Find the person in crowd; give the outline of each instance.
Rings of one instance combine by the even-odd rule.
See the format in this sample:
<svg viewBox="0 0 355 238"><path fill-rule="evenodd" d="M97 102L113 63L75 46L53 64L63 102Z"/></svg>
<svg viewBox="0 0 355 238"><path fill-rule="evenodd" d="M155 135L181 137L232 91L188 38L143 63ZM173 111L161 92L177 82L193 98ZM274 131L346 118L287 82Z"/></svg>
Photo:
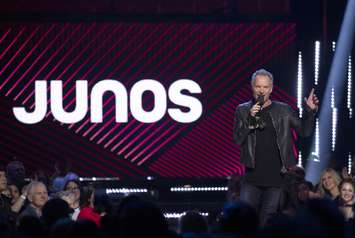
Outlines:
<svg viewBox="0 0 355 238"><path fill-rule="evenodd" d="M120 238L137 238L146 237L165 238L169 238L176 237L176 234L170 231L168 225L167 221L160 209L152 202L146 201L137 196L129 196L122 199L121 203L119 204L117 212L118 216L118 222L119 226L118 230Z"/></svg>
<svg viewBox="0 0 355 238"><path fill-rule="evenodd" d="M94 201L95 197L95 189L92 187L85 187L84 186L82 195L83 197L83 201L82 206L78 215L77 220L88 220L93 221L99 228L100 226L101 218L101 214L95 211Z"/></svg>
<svg viewBox="0 0 355 238"><path fill-rule="evenodd" d="M14 204L19 198L20 200L20 193L19 189L16 184L9 184L8 187L10 193L11 199L11 204Z"/></svg>
<svg viewBox="0 0 355 238"><path fill-rule="evenodd" d="M218 219L218 228L219 226L218 232L221 234L218 236L249 238L256 237L257 232L259 224L259 218L254 208L249 204L245 202L240 201L240 202L227 203L224 207L222 211L221 215Z"/></svg>
<svg viewBox="0 0 355 238"><path fill-rule="evenodd" d="M333 200L337 199L340 193L339 190L339 185L341 181L341 177L339 175L335 170L331 168L326 168L322 173L320 179L319 190L318 194L311 194L312 198L320 196L320 197L329 198L329 199Z"/></svg>
<svg viewBox="0 0 355 238"><path fill-rule="evenodd" d="M208 234L208 227L206 219L198 212L196 211L189 211L179 219L179 231L180 235L184 238L205 238L210 237Z"/></svg>
<svg viewBox="0 0 355 238"><path fill-rule="evenodd" d="M26 183L25 179L26 173L25 167L23 163L20 161L16 160L16 158L14 158L15 160L7 164L6 169L6 173L9 185L10 184L16 184L21 191L22 188Z"/></svg>
<svg viewBox="0 0 355 238"><path fill-rule="evenodd" d="M5 169L4 167L0 165L0 214L5 218L3 219L7 221L5 222L9 222L13 220L13 215L11 207L11 198L6 195L7 185L7 181Z"/></svg>
<svg viewBox="0 0 355 238"><path fill-rule="evenodd" d="M58 198L53 198L48 201L43 207L42 212L42 216L41 218L45 225L47 230L51 230L50 229L54 223L61 219L69 218L71 213L72 213L72 209L68 206L70 205L62 199Z"/></svg>
<svg viewBox="0 0 355 238"><path fill-rule="evenodd" d="M25 216L33 216L38 218L42 216L42 209L48 200L48 195L46 186L41 182L36 181L32 181L28 186L28 194L27 198L29 202L29 203L26 207L20 214L18 220Z"/></svg>
<svg viewBox="0 0 355 238"><path fill-rule="evenodd" d="M8 219L10 223L14 223L16 219L16 217L19 212L24 205L27 196L27 192L25 189L19 198L16 201L12 202L11 193L9 189L8 188L7 181L7 177L6 170L4 166L0 165L0 213L2 213Z"/></svg>
<svg viewBox="0 0 355 238"><path fill-rule="evenodd" d="M296 194L297 208L304 205L309 199L311 199L310 193L312 192L314 188L312 183L308 181L302 181L297 184L296 190Z"/></svg>
<svg viewBox="0 0 355 238"><path fill-rule="evenodd" d="M340 183L339 188L340 192L339 201L339 208L342 213L343 214L346 221L347 221L354 218L354 202L355 186L353 180L350 178L346 178Z"/></svg>
<svg viewBox="0 0 355 238"><path fill-rule="evenodd" d="M81 198L81 190L80 183L78 180L74 179L75 180L68 180L65 185L64 188L65 191L68 191L72 193L73 195L73 200L71 204L69 204L70 206L74 211L73 215L72 213L72 218L73 220L77 220L77 218L80 212Z"/></svg>

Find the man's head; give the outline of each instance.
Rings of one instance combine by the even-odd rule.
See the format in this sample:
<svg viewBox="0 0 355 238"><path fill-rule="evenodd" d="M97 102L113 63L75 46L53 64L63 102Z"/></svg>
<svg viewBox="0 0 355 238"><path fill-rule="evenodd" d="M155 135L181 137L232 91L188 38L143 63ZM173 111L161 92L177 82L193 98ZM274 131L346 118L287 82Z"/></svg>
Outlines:
<svg viewBox="0 0 355 238"><path fill-rule="evenodd" d="M264 101L267 101L269 98L273 88L273 76L271 73L264 69L259 69L253 73L251 80L251 84L253 92L253 96L256 100L258 96L264 96Z"/></svg>
<svg viewBox="0 0 355 238"><path fill-rule="evenodd" d="M0 193L7 189L7 180L6 176L5 167L0 164Z"/></svg>
<svg viewBox="0 0 355 238"><path fill-rule="evenodd" d="M36 181L32 181L28 186L28 199L33 206L37 208L42 208L47 201L48 199L48 195L46 186L41 182Z"/></svg>

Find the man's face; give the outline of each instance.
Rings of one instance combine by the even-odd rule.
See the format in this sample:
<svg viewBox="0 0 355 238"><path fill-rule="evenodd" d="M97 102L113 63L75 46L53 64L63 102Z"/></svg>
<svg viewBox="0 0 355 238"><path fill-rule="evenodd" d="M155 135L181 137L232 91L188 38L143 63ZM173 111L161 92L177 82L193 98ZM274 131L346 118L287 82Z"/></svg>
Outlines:
<svg viewBox="0 0 355 238"><path fill-rule="evenodd" d="M33 206L40 208L42 208L47 201L48 199L48 195L46 187L42 185L39 185L35 187L34 186L33 191L29 197L29 199Z"/></svg>
<svg viewBox="0 0 355 238"><path fill-rule="evenodd" d="M5 171L0 171L0 192L2 192L7 189L7 181Z"/></svg>
<svg viewBox="0 0 355 238"><path fill-rule="evenodd" d="M253 94L253 96L256 100L259 95L263 95L264 97L264 101L267 101L269 98L273 88L272 82L270 78L266 76L262 75L257 75L252 86Z"/></svg>

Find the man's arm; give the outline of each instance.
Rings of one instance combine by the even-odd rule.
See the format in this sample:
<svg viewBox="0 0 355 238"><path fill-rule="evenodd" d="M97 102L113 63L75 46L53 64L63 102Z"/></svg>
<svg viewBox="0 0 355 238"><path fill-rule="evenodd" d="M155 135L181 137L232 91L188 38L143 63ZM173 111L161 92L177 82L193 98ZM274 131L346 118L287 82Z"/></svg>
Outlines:
<svg viewBox="0 0 355 238"><path fill-rule="evenodd" d="M248 115L244 115L244 118L241 112L241 108L239 107L237 107L235 114L234 121L234 125L233 134L234 140L236 144L240 145L244 143L250 131L249 126L249 113L245 113Z"/></svg>
<svg viewBox="0 0 355 238"><path fill-rule="evenodd" d="M308 97L309 98L305 98L304 114L302 119L298 119L300 118L294 113L292 113L291 120L291 126L297 130L300 135L301 136L305 137L310 136L313 130L315 121L315 115L318 109L319 101L314 92L314 89L312 89Z"/></svg>
<svg viewBox="0 0 355 238"><path fill-rule="evenodd" d="M292 128L294 128L298 133L301 137L307 137L311 135L313 131L315 122L315 112L306 105L303 110L304 113L302 118L299 118L299 117L296 112L294 112L291 108L288 110L292 111L289 113L291 114L290 119Z"/></svg>

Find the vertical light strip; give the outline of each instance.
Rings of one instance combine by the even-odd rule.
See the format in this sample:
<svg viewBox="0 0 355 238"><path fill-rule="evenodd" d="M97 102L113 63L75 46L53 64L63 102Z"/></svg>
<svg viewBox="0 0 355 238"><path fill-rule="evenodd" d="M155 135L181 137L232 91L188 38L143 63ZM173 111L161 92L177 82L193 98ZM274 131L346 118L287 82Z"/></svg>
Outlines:
<svg viewBox="0 0 355 238"><path fill-rule="evenodd" d="M337 133L336 128L337 130L337 108L335 106L335 95L334 86L331 91L331 99L332 117L332 144L331 142L332 147L332 151L335 151L336 139Z"/></svg>
<svg viewBox="0 0 355 238"><path fill-rule="evenodd" d="M348 80L347 89L347 106L349 113L349 119L353 118L352 117L352 93L351 95L352 87L352 60L351 56L349 56L348 63L348 71L347 75Z"/></svg>
<svg viewBox="0 0 355 238"><path fill-rule="evenodd" d="M298 162L297 166L303 168L302 161L302 152L303 151L299 150L298 155Z"/></svg>
<svg viewBox="0 0 355 238"><path fill-rule="evenodd" d="M299 115L302 119L302 95L303 79L302 62L302 52L299 52L298 55L298 63L297 80L297 106L299 110Z"/></svg>
<svg viewBox="0 0 355 238"><path fill-rule="evenodd" d="M317 85L318 85L319 75L319 69L320 53L320 43L321 42L317 41L315 43L315 60L314 71L315 69L314 74L314 84Z"/></svg>
<svg viewBox="0 0 355 238"><path fill-rule="evenodd" d="M336 46L336 42L334 41L332 41L332 51L335 52Z"/></svg>
<svg viewBox="0 0 355 238"><path fill-rule="evenodd" d="M315 148L314 152L311 153L314 155L314 161L319 162L320 162L319 157L319 118L316 118L315 136Z"/></svg>
<svg viewBox="0 0 355 238"><path fill-rule="evenodd" d="M350 151L348 154L348 170L347 168L348 174L350 174L352 173L352 155Z"/></svg>

